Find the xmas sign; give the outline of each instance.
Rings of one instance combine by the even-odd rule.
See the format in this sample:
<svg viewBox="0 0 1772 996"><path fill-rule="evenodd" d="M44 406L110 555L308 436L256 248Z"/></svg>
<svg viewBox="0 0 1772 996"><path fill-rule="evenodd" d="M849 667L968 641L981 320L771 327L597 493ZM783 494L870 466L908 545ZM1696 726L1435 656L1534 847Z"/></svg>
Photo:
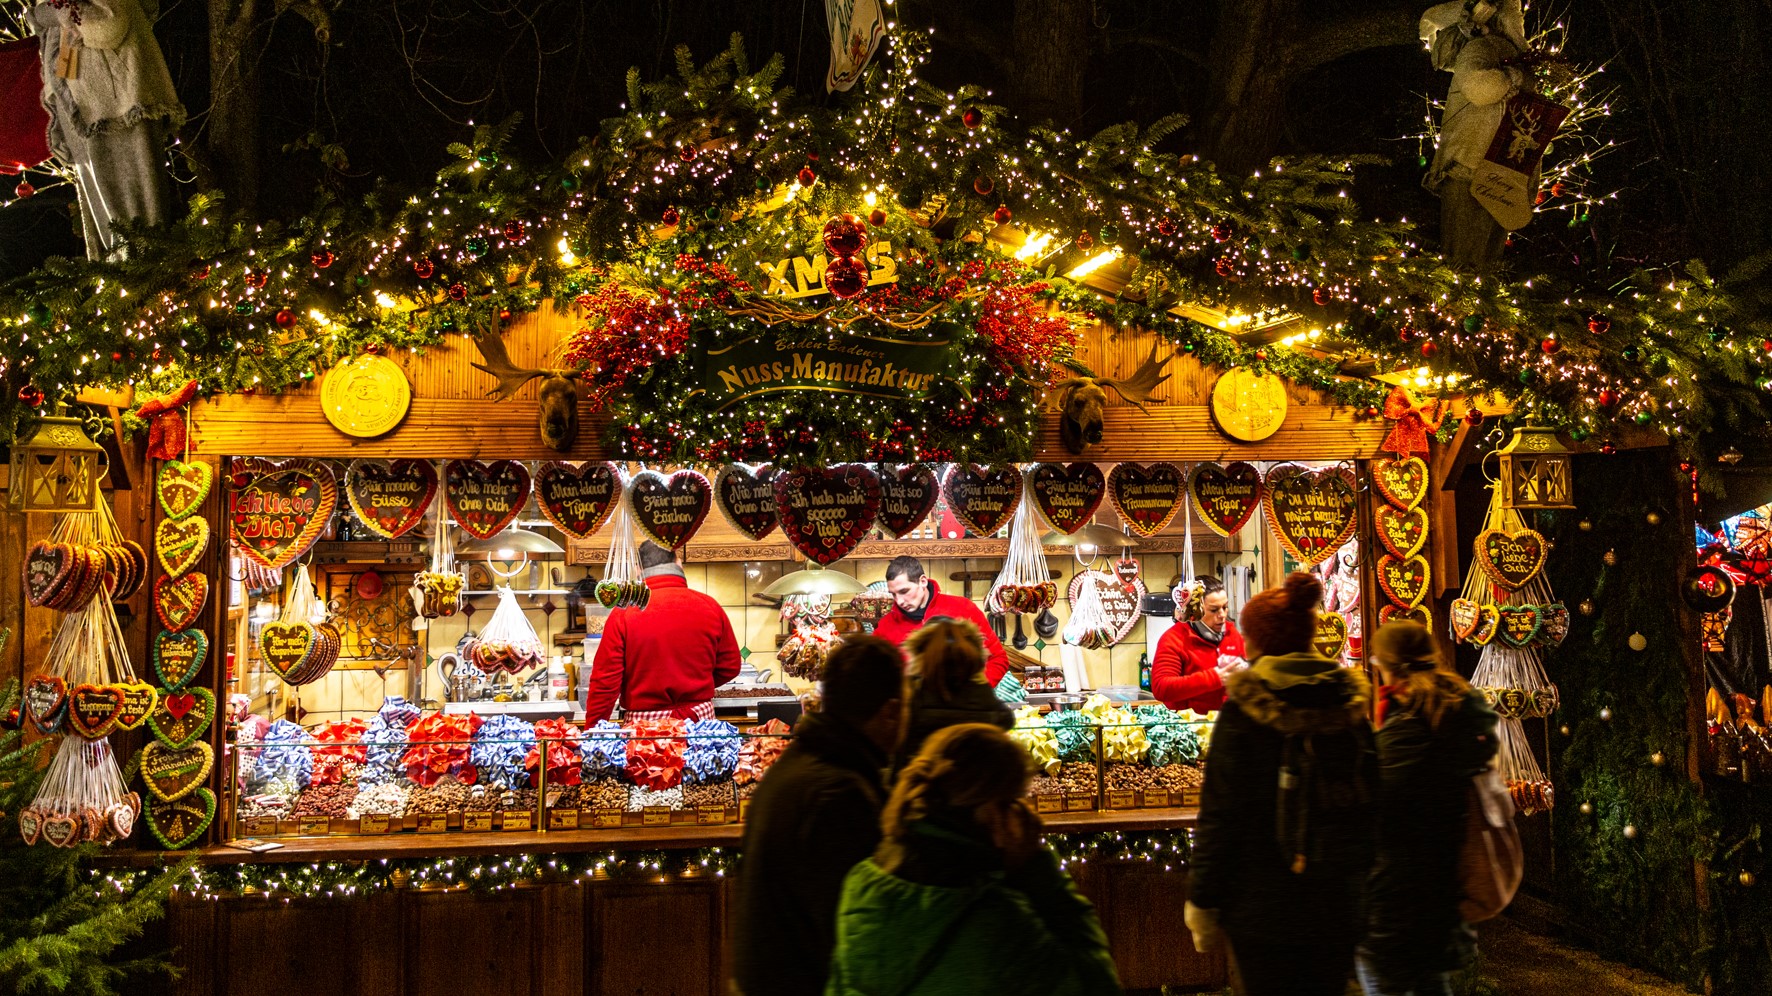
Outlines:
<svg viewBox="0 0 1772 996"><path fill-rule="evenodd" d="M770 263L759 264L764 273L764 293L792 299L804 298L827 293L825 278L830 261L826 255L797 256ZM886 240L877 240L868 244L862 254L869 272L868 286L896 283L898 279L896 261L892 254L892 243Z"/></svg>

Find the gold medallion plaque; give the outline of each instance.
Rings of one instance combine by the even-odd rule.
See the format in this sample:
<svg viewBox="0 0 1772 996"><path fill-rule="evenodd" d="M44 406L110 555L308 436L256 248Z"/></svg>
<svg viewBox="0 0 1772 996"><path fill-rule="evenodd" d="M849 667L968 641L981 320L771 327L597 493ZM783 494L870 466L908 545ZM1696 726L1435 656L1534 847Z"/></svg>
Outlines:
<svg viewBox="0 0 1772 996"><path fill-rule="evenodd" d="M321 404L326 418L338 430L353 437L366 438L382 435L397 426L409 411L412 390L402 369L390 359L377 355L363 354L335 365L325 376L321 388Z"/></svg>
<svg viewBox="0 0 1772 996"><path fill-rule="evenodd" d="M1214 384L1211 397L1211 411L1218 428L1231 438L1246 442L1256 442L1272 436L1280 427L1286 416L1288 401L1283 380L1271 374L1257 374L1246 368L1239 367L1226 372Z"/></svg>

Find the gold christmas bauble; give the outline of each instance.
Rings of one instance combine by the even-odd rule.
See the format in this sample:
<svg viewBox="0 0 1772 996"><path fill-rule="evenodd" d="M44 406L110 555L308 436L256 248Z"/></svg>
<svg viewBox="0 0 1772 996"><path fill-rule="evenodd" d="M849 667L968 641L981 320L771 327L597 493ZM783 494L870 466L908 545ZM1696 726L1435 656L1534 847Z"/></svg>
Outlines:
<svg viewBox="0 0 1772 996"><path fill-rule="evenodd" d="M1659 512L1651 511L1646 514L1646 521L1649 525L1654 526L1659 525L1663 519Z"/></svg>
<svg viewBox="0 0 1772 996"><path fill-rule="evenodd" d="M1612 711L1607 707L1603 707L1599 710L1598 717L1601 721L1608 722L1612 719Z"/></svg>
<svg viewBox="0 0 1772 996"><path fill-rule="evenodd" d="M1590 520L1584 519L1578 523L1579 530L1583 532L1588 532L1592 530L1593 524Z"/></svg>
<svg viewBox="0 0 1772 996"><path fill-rule="evenodd" d="M1649 759L1652 766L1660 767L1664 765L1665 761L1665 755L1658 751L1651 754Z"/></svg>
<svg viewBox="0 0 1772 996"><path fill-rule="evenodd" d="M1622 832L1623 836L1627 839L1635 839L1639 833L1634 825L1628 824L1623 827Z"/></svg>
<svg viewBox="0 0 1772 996"><path fill-rule="evenodd" d="M1562 735L1567 736L1571 734L1571 728L1566 724L1560 726L1559 731Z"/></svg>
<svg viewBox="0 0 1772 996"><path fill-rule="evenodd" d="M1578 611L1584 616L1592 616L1596 609L1595 604L1590 600L1584 599L1578 605Z"/></svg>
<svg viewBox="0 0 1772 996"><path fill-rule="evenodd" d="M1602 559L1604 565L1609 566L1615 566L1617 563L1617 556L1615 550L1608 550L1603 554Z"/></svg>
<svg viewBox="0 0 1772 996"><path fill-rule="evenodd" d="M1579 811L1584 815L1590 815L1593 813L1594 809L1593 805L1588 802L1582 802L1579 807Z"/></svg>
<svg viewBox="0 0 1772 996"><path fill-rule="evenodd" d="M1752 887L1756 882L1756 876L1750 871L1744 870L1739 873L1738 878L1741 885L1745 887Z"/></svg>
<svg viewBox="0 0 1772 996"><path fill-rule="evenodd" d="M1646 649L1648 644L1647 638L1642 633L1633 633L1628 639L1628 645L1634 651L1642 651Z"/></svg>

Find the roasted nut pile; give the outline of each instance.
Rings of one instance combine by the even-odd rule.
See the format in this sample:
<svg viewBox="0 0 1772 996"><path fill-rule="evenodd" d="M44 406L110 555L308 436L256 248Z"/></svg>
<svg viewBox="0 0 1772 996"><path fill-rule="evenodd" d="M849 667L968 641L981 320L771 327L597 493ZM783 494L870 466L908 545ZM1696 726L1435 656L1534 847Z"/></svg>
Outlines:
<svg viewBox="0 0 1772 996"><path fill-rule="evenodd" d="M293 812L295 816L319 816L335 818L344 818L358 790L353 782L348 784L326 785L315 785L303 790L297 798Z"/></svg>
<svg viewBox="0 0 1772 996"><path fill-rule="evenodd" d="M1169 765L1151 770L1154 776L1152 784L1147 787L1177 791L1189 788L1196 788L1203 784L1204 773L1202 768L1186 765Z"/></svg>
<svg viewBox="0 0 1772 996"><path fill-rule="evenodd" d="M1156 770L1143 765L1126 762L1108 762L1104 773L1105 787L1112 791L1141 791L1156 787Z"/></svg>
<svg viewBox="0 0 1772 996"><path fill-rule="evenodd" d="M748 799L754 795L759 786L759 782L751 782L742 784L736 786L736 797L740 800Z"/></svg>
<svg viewBox="0 0 1772 996"><path fill-rule="evenodd" d="M290 811L294 801L292 797L280 795L257 795L243 798L239 805L238 816L241 818L268 817L286 818L290 816Z"/></svg>
<svg viewBox="0 0 1772 996"><path fill-rule="evenodd" d="M629 798L628 786L614 779L603 779L581 785L581 804L584 809L627 809Z"/></svg>
<svg viewBox="0 0 1772 996"><path fill-rule="evenodd" d="M1031 780L1029 795L1047 795L1077 793L1095 793L1097 789L1096 765L1092 762L1068 762L1061 765L1056 776L1038 775Z"/></svg>
<svg viewBox="0 0 1772 996"><path fill-rule="evenodd" d="M446 778L431 787L420 786L413 789L408 801L407 812L413 814L444 813L456 813L464 810L469 796L469 788L452 779Z"/></svg>
<svg viewBox="0 0 1772 996"><path fill-rule="evenodd" d="M734 786L729 780L704 784L684 784L682 794L683 804L687 807L730 805L734 802Z"/></svg>

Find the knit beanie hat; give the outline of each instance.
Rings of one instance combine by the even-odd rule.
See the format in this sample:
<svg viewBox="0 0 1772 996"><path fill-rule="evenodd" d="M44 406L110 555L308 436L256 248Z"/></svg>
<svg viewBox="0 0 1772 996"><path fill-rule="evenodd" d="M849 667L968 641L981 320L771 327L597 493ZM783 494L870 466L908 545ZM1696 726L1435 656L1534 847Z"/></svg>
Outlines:
<svg viewBox="0 0 1772 996"><path fill-rule="evenodd" d="M1244 606L1238 618L1238 624L1252 655L1270 656L1307 652L1315 638L1317 609L1323 594L1322 584L1314 574L1295 572L1288 576L1282 586L1259 593Z"/></svg>
<svg viewBox="0 0 1772 996"><path fill-rule="evenodd" d="M1394 620L1382 626L1373 637L1370 649L1373 657L1384 660L1394 671L1409 670L1434 670L1439 663L1439 654L1430 631L1421 623L1409 620Z"/></svg>

